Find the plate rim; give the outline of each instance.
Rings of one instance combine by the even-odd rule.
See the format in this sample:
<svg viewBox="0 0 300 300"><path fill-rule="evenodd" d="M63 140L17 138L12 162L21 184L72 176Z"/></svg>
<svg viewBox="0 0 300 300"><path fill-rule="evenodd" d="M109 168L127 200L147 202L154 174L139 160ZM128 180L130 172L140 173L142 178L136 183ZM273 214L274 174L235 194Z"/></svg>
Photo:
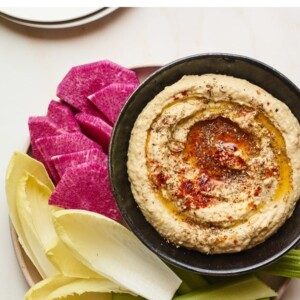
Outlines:
<svg viewBox="0 0 300 300"><path fill-rule="evenodd" d="M1 9L0 7L0 12L8 17L15 19L21 20L25 22L34 23L48 23L69 22L78 19L84 18L90 15L95 13L100 10L104 8L105 7L61 7L63 8L57 7L2 7ZM76 15L53 20L40 18L41 19L36 19L29 15L29 16L25 14L20 13L21 11L26 12L30 11L32 9L45 11L52 10L69 9L78 11L83 9L85 10L86 8L86 11L79 14L77 13Z"/></svg>
<svg viewBox="0 0 300 300"><path fill-rule="evenodd" d="M103 8L93 13L80 18L75 19L67 21L55 22L32 22L8 16L0 11L0 17L1 17L16 24L34 28L47 29L61 29L75 27L87 24L102 18L112 13L120 7L103 7Z"/></svg>

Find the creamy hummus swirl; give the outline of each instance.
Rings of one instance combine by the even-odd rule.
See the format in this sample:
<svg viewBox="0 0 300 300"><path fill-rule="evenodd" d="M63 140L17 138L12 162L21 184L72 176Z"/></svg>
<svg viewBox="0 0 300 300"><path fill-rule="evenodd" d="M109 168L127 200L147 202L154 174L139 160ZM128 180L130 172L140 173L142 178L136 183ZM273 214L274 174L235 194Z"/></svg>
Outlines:
<svg viewBox="0 0 300 300"><path fill-rule="evenodd" d="M139 116L133 128L128 151L128 172L134 197L145 217L163 237L175 244L207 253L222 253L235 252L250 248L262 242L277 230L292 213L300 192L300 125L286 105L258 87L244 80L222 75L208 74L200 76L185 76L179 81L171 86L167 87L150 102Z"/></svg>

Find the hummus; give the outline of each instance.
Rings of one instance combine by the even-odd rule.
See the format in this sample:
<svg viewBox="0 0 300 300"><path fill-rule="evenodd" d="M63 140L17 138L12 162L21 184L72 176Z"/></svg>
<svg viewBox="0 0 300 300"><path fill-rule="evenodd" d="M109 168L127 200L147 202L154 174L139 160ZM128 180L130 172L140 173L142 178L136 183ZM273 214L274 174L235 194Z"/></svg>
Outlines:
<svg viewBox="0 0 300 300"><path fill-rule="evenodd" d="M292 213L300 194L300 127L297 120L286 105L259 87L244 80L224 75L207 74L200 76L189 75L163 90L146 106L135 122L130 139L127 165L132 192L136 201L145 217L164 238L178 246L182 246L206 253L231 253L250 248L262 242L278 230Z"/></svg>

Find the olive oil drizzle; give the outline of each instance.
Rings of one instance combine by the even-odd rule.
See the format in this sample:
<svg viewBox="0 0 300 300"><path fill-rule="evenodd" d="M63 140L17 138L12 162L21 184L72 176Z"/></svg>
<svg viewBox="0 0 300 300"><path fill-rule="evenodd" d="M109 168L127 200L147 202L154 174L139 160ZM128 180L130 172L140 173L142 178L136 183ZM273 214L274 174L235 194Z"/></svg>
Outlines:
<svg viewBox="0 0 300 300"><path fill-rule="evenodd" d="M286 144L284 138L279 130L267 116L263 113L261 109L258 109L254 120L268 130L272 137L272 147L274 151L278 168L277 178L278 182L272 201L283 201L293 188L292 183L292 170L289 159L286 152ZM168 199L172 197L168 191L164 191L164 194L168 193L169 197L164 197L162 192L154 183L150 173L150 166L153 162L149 159L147 150L151 139L152 126L148 129L145 149L146 159L146 163L148 171L148 180L153 183L153 190L159 200L174 217L181 220L181 221L190 222L190 217L185 212L180 210L172 200ZM223 113L221 112L229 109L234 112L237 109L241 109L242 105L226 101L212 102L198 98L199 102L205 101L207 105L205 110L214 115ZM198 99L194 96L190 95L184 99L176 99L176 101L169 102L162 110L162 111L155 119L152 124L154 124L160 117L164 111L172 106L185 101ZM266 203L260 203L248 216L249 219L258 212L262 211L265 207ZM231 222L228 228L240 225L240 224L244 222L239 220ZM199 219L196 223L194 219L195 224L204 225ZM203 114L202 107L198 113ZM209 227L209 224L205 225Z"/></svg>

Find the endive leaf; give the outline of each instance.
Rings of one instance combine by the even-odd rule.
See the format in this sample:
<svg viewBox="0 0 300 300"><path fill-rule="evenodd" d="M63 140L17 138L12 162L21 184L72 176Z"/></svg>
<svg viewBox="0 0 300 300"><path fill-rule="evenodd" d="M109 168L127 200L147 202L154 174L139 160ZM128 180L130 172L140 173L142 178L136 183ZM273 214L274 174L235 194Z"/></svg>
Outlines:
<svg viewBox="0 0 300 300"><path fill-rule="evenodd" d="M96 213L80 210L62 210L54 213L53 219L55 228L58 235L78 260L96 272L134 292L150 300L166 300L171 299L182 281L155 255L136 238L133 233L118 223L108 218Z"/></svg>
<svg viewBox="0 0 300 300"><path fill-rule="evenodd" d="M79 295L76 295L68 296L62 299L67 300L110 300L112 299L112 295L109 293L103 293L99 295L99 293L89 292ZM264 300L266 299L261 299Z"/></svg>
<svg viewBox="0 0 300 300"><path fill-rule="evenodd" d="M38 237L45 251L49 242L57 237L53 224L52 219L52 211L60 209L53 206L48 206L48 200L52 192L49 188L39 181L34 177L29 174L28 177L26 187L26 198L29 202L31 209L33 225L36 231Z"/></svg>
<svg viewBox="0 0 300 300"><path fill-rule="evenodd" d="M33 261L33 256L31 252L26 245L29 245L25 238L24 232L22 227L20 221L16 206L17 186L21 176L23 176L25 170L34 176L39 179L43 183L52 191L55 188L49 177L43 164L33 159L28 155L18 151L15 151L12 156L9 163L6 174L6 191L7 203L9 211L10 218L18 236L19 241L28 257Z"/></svg>
<svg viewBox="0 0 300 300"><path fill-rule="evenodd" d="M16 186L17 191L16 198L16 209L19 217L21 228L23 229L25 241L26 241L25 246L28 251L31 255L32 262L36 267L42 277L44 278L48 277L57 273L57 271L48 259L45 254L43 246L36 231L33 220L31 207L30 198L35 197L39 197L40 192L36 185L36 180L28 173L24 170L24 174L20 176L20 178Z"/></svg>
<svg viewBox="0 0 300 300"><path fill-rule="evenodd" d="M142 300L146 298L144 298L139 296L135 296L130 294L113 293L112 298L112 300Z"/></svg>
<svg viewBox="0 0 300 300"><path fill-rule="evenodd" d="M45 300L60 299L58 298L66 297L66 295L81 295L87 292L99 293L99 294L115 292L113 293L123 293L127 291L115 283L105 278L98 278L96 279L75 279L74 281L64 285L64 286L58 288L50 293ZM100 300L101 299L99 295Z"/></svg>
<svg viewBox="0 0 300 300"><path fill-rule="evenodd" d="M72 253L57 236L56 239L54 239L49 243L46 251L46 255L56 268L65 276L69 277L88 278L102 278L103 276L95 272L84 265L74 257Z"/></svg>
<svg viewBox="0 0 300 300"><path fill-rule="evenodd" d="M99 275L86 267L76 259L75 259L70 251L59 239L55 231L52 220L52 212L59 210L61 209L47 204L51 193L48 187L41 183L36 178L29 175L26 186L26 199L30 202L27 204L31 207L32 217L32 224L37 234L37 236L42 246L47 258L51 261L58 271L66 276L82 278L97 278Z"/></svg>
<svg viewBox="0 0 300 300"><path fill-rule="evenodd" d="M116 284L104 278L94 279L81 279L75 278L65 277L61 275L56 275L43 280L38 283L29 290L26 294L24 300L37 300L74 299L85 299L112 300L112 292L117 293L126 293L126 290L125 290Z"/></svg>
<svg viewBox="0 0 300 300"><path fill-rule="evenodd" d="M50 196L51 192L49 188L34 177L27 173L23 179L26 181L25 186L25 195L24 195L18 199L23 202L18 204L20 212L21 223L26 230L25 237L28 236L27 240L32 242L32 245L40 245L35 247L35 252L39 252L39 254L35 254L33 261L43 278L47 275L41 264L47 266L48 262L44 260L47 257L57 269L59 271L66 276L83 278L100 277L96 273L90 270L80 262L74 258L69 249L59 240L54 228L52 220L52 212L61 209L56 207L48 205L48 200ZM34 261L37 257L35 256L42 257L41 261ZM24 212L24 208L25 204L27 212ZM43 253L45 252L46 256Z"/></svg>
<svg viewBox="0 0 300 300"><path fill-rule="evenodd" d="M68 284L74 281L74 278L71 278L65 277L61 275L56 275L43 280L34 285L31 289L29 289L25 295L24 300L45 300L48 295L50 292L55 290L60 287Z"/></svg>

